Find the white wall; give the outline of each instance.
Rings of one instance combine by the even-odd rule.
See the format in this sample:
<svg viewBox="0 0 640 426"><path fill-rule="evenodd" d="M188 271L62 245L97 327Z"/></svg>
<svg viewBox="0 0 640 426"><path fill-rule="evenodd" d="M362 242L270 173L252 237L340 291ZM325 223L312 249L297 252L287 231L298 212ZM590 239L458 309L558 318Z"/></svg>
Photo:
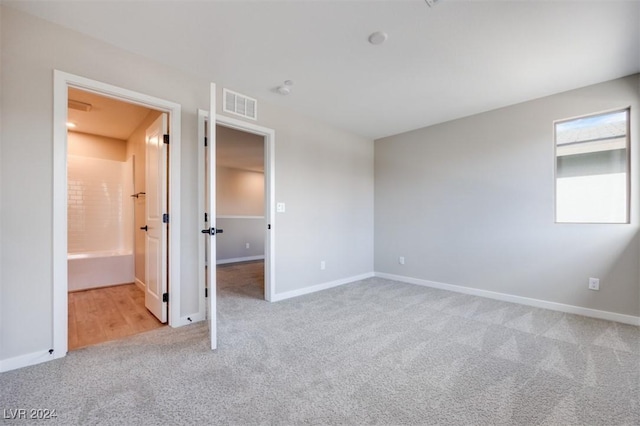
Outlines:
<svg viewBox="0 0 640 426"><path fill-rule="evenodd" d="M276 129L276 202L285 202L286 213L276 213L276 268L277 294L299 289L301 278L305 284L317 285L373 271L373 141L352 135L345 131L325 126L319 122L300 115L284 114L274 108L260 108L260 115L266 126ZM326 263L326 270L320 271L320 263L323 259Z"/></svg>
<svg viewBox="0 0 640 426"><path fill-rule="evenodd" d="M216 207L218 216L232 215L251 216L264 216L264 195L265 191L264 182L264 173L248 171L225 167L216 167Z"/></svg>
<svg viewBox="0 0 640 426"><path fill-rule="evenodd" d="M182 104L181 187L182 216L181 255L181 317L198 312L200 295L197 283L198 251L202 213L197 211L197 108L208 109L209 79L182 72L8 8L1 7L1 107L3 113L1 135L0 192L1 196L0 231L2 235L0 313L0 360L44 352L52 347L52 189L50 184L52 173L52 116L53 70L57 69ZM373 270L373 148L372 141L326 125L293 112L261 102L259 125L275 129L275 198L287 203L287 213L278 214L274 222L276 252L275 285L278 293L363 274ZM327 260L327 270L319 271L319 260ZM217 81L220 92L225 82Z"/></svg>
<svg viewBox="0 0 640 426"><path fill-rule="evenodd" d="M216 227L225 231L216 236L216 253L218 263L228 263L232 261L253 260L259 257L264 257L264 251L266 224L264 217L264 198L265 190L264 173L225 167L216 167L216 206L217 212Z"/></svg>
<svg viewBox="0 0 640 426"><path fill-rule="evenodd" d="M636 75L381 139L375 142L375 270L379 272L503 293L634 316L640 316L638 213L638 112L640 108L639 76ZM632 107L631 130L631 170L632 182L631 225L554 224L554 159L553 120L627 107ZM597 292L586 289L589 276L601 278L601 290ZM406 256L406 265L399 265L398 256Z"/></svg>
<svg viewBox="0 0 640 426"><path fill-rule="evenodd" d="M235 217L227 216L225 217L218 217L216 221L216 229L225 231L216 236L216 252L218 264L255 260L264 258L265 252L265 243L266 223L264 217Z"/></svg>

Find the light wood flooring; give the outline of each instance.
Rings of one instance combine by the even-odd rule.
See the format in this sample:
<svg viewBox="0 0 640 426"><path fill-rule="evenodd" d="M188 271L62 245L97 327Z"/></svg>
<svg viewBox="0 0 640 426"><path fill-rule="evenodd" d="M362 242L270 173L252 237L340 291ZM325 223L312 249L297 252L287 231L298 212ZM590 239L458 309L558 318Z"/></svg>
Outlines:
<svg viewBox="0 0 640 426"><path fill-rule="evenodd" d="M72 350L136 334L164 326L144 307L144 292L134 284L127 284L115 286L68 293L68 349Z"/></svg>

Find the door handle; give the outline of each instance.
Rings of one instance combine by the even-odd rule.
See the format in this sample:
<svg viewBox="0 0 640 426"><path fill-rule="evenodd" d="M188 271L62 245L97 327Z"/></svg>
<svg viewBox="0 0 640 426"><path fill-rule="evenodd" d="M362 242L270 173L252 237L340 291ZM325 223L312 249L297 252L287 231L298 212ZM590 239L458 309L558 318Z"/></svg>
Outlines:
<svg viewBox="0 0 640 426"><path fill-rule="evenodd" d="M142 227L139 228L144 231L148 231L148 226L146 225Z"/></svg>
<svg viewBox="0 0 640 426"><path fill-rule="evenodd" d="M223 229L209 228L207 229L201 230L201 233L206 234L212 235L212 236L218 233L223 233Z"/></svg>

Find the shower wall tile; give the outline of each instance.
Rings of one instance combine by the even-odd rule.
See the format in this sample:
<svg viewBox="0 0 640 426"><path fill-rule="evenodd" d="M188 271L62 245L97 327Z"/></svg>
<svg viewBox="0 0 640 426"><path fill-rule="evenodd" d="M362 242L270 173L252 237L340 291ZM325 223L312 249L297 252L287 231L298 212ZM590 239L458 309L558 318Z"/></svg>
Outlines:
<svg viewBox="0 0 640 426"><path fill-rule="evenodd" d="M68 160L68 252L73 253L123 249L125 228L123 207L125 202L129 202L128 195L124 193L124 162L69 155Z"/></svg>

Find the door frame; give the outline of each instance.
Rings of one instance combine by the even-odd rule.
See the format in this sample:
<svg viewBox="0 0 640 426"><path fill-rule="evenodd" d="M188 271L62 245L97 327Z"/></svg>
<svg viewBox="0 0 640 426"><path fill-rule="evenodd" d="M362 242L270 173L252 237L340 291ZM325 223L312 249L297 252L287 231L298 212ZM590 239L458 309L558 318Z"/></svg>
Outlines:
<svg viewBox="0 0 640 426"><path fill-rule="evenodd" d="M53 232L52 252L53 296L52 318L54 358L64 357L68 349L68 315L67 224L67 127L68 89L71 87L168 113L171 138L169 149L168 191L170 220L169 233L168 261L169 273L168 277L169 289L169 325L175 327L189 323L188 318L180 318L180 242L181 238L180 191L181 105L176 103L58 70L54 70L53 99L53 208L52 216Z"/></svg>
<svg viewBox="0 0 640 426"><path fill-rule="evenodd" d="M265 204L264 208L265 224L271 226L270 230L265 230L265 280L264 299L270 302L275 301L276 288L275 271L275 170L275 130L262 126L222 115L216 113L216 124L226 127L264 137L264 160ZM199 223L203 223L203 213L205 209L204 200L204 180L205 176L204 163L205 147L203 142L206 135L204 123L209 118L209 111L198 109L198 116L198 195L198 205ZM200 311L204 312L206 302L205 295L205 241L203 237L198 246L199 259L198 266L199 270L198 279L200 290Z"/></svg>

